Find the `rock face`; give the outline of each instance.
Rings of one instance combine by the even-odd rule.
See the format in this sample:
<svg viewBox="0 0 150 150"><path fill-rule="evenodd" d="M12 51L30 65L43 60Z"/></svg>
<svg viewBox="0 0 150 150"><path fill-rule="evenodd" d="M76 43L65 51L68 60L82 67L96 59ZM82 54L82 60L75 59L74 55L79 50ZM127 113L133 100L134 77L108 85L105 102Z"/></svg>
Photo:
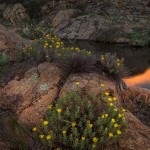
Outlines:
<svg viewBox="0 0 150 150"><path fill-rule="evenodd" d="M120 150L149 150L150 148L150 142L149 144L150 136L150 129L146 126L145 126L130 112L126 112L126 117L128 122L128 126L127 129L128 133L122 138L120 139L119 144Z"/></svg>
<svg viewBox="0 0 150 150"><path fill-rule="evenodd" d="M15 50L17 49L21 49L21 48L30 43L31 43L31 41L26 39L21 38L20 36L16 34L13 30L9 30L4 27L5 26L0 25L0 55L4 52L8 54L10 57L11 59L13 55Z"/></svg>
<svg viewBox="0 0 150 150"><path fill-rule="evenodd" d="M57 2L55 0L54 3L50 3L51 1L45 6L49 14L45 20L50 22L55 18L53 23L55 28L55 33L59 35L60 37L65 38L73 39L92 40L111 42L120 43L128 43L132 45L137 46L149 45L150 41L150 28L149 24L150 10L149 0L138 0L138 4L136 0L114 0L106 1L96 0L92 0L74 1L65 0ZM82 10L82 13L77 14L73 16L71 11L68 11L72 8L78 9ZM61 11L68 13L66 18L60 15Z"/></svg>
<svg viewBox="0 0 150 150"><path fill-rule="evenodd" d="M81 11L76 9L69 9L65 10L62 10L57 13L55 17L52 21L52 25L55 27L61 24L62 22L67 21L72 18L77 16Z"/></svg>
<svg viewBox="0 0 150 150"><path fill-rule="evenodd" d="M41 64L36 67L31 68L30 70L26 72L22 78L18 80L17 77L8 82L6 86L0 89L0 108L3 108L3 110L8 110L15 113L19 123L24 123L30 126L38 125L44 114L49 104L51 104L54 100L55 96L58 96L58 87L57 83L60 81L62 73L61 69L55 64L45 62ZM114 148L117 150L149 150L150 146L149 139L150 141L150 129L146 126L128 109L131 104L127 102L128 106L127 106L125 115L128 122L127 130L127 134L120 139L118 144L118 148ZM80 86L86 91L94 93L96 96L102 90L106 90L117 97L118 97L118 101L116 101L116 105L120 107L122 103L119 96L114 82L109 80L105 77L102 76L95 73L85 74L73 74L69 76L64 85L60 90L59 97L63 96L67 92L76 88L75 82L80 82ZM135 92L131 88L130 91L138 97L140 93L137 93L141 90ZM100 85L102 82L106 86L102 88ZM113 150L113 146L111 149L109 146L108 150ZM150 93L150 91L146 92Z"/></svg>
<svg viewBox="0 0 150 150"><path fill-rule="evenodd" d="M140 22L136 24L129 22L127 18L119 18L117 19L112 17L107 17L100 15L94 14L96 15L88 14L90 15L85 15L76 17L69 20L63 23L56 27L55 32L55 34L59 35L62 38L76 39L85 40L93 40L109 42L122 43L128 43L132 45L145 45L149 44L150 41L149 36L149 28L148 24L145 24L144 29L143 26ZM140 38L140 34L145 34L142 36L146 36L147 37L142 37L145 39Z"/></svg>
<svg viewBox="0 0 150 150"><path fill-rule="evenodd" d="M57 92L57 88L56 85L60 78L61 72L59 68L52 64L46 63L40 65L29 70L29 71L25 73L24 78L19 81L15 80L15 79L9 82L7 86L1 91L1 102L0 107L7 108L11 109L11 111L15 112L18 116L19 121L24 123L30 125L36 124L43 116L49 104L53 101L55 96Z"/></svg>
<svg viewBox="0 0 150 150"><path fill-rule="evenodd" d="M15 22L24 20L25 19L29 19L29 17L27 13L26 14L26 9L20 4L16 4L12 6L7 6L3 13L3 18L7 20L11 21L11 23L15 24Z"/></svg>

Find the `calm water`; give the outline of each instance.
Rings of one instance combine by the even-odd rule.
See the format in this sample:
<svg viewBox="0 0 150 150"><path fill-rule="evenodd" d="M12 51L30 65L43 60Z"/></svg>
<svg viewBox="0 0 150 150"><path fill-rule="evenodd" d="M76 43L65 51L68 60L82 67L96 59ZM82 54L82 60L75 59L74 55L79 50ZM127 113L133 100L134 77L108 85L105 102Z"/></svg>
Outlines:
<svg viewBox="0 0 150 150"><path fill-rule="evenodd" d="M129 77L128 77L124 79L128 86L136 86L145 88L150 89L150 47L138 48L136 48L130 47L126 45L108 44L93 42L82 41L78 41L74 43L72 41L71 45L74 46L80 47L81 49L85 49L95 51L95 53L99 53L103 54L107 52L112 53L116 53L119 58L125 58L125 66L129 69L130 73Z"/></svg>

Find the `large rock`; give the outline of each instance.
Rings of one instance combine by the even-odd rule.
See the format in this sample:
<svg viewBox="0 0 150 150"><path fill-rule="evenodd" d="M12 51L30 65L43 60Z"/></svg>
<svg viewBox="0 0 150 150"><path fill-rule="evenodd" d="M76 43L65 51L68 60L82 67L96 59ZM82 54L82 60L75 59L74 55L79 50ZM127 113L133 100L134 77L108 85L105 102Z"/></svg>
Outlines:
<svg viewBox="0 0 150 150"><path fill-rule="evenodd" d="M67 21L72 18L77 16L81 11L77 9L67 9L65 10L60 10L56 15L52 21L52 25L55 27L61 24L62 22Z"/></svg>
<svg viewBox="0 0 150 150"><path fill-rule="evenodd" d="M127 129L127 134L119 140L119 150L149 150L150 148L150 128L149 128L141 123L141 121L136 118L131 112L126 112L125 116L126 116L128 124Z"/></svg>
<svg viewBox="0 0 150 150"><path fill-rule="evenodd" d="M29 71L25 73L24 78L19 81L15 80L15 79L9 82L7 86L1 90L1 94L0 107L4 109L9 109L19 116L18 117L19 121L25 123L29 125L37 124L39 121L43 116L48 106L54 99L58 90L56 85L57 83L60 79L61 74L61 70L56 66L52 64L46 63L42 63L44 64L41 64L37 67L31 68Z"/></svg>
<svg viewBox="0 0 150 150"><path fill-rule="evenodd" d="M17 77L13 79L4 87L0 89L0 108L8 110L15 113L16 117L20 123L24 123L30 126L39 125L41 119L42 119L49 104L53 102L55 97L58 96L58 92L59 90L57 85L61 78L62 72L60 68L55 64L45 62L35 67L31 68L30 70L25 73L22 79L18 80ZM65 94L71 90L76 90L76 82L79 82L81 84L79 86L84 89L85 93L84 94L91 92L97 95L102 91L106 91L106 90L110 92L112 96L115 96L119 99L115 102L118 107L123 106L114 81L108 80L108 78L102 76L95 73L82 73L78 74L73 74L69 76L64 85L60 90L59 97L61 97ZM126 102L127 106L125 115L128 123L127 130L128 132L119 140L117 150L149 150L150 146L149 139L150 141L150 129L145 125L134 115L130 109L129 105L133 105L127 101ZM140 89L135 91L135 96L138 97L140 93ZM113 150L113 147L109 146L108 150ZM104 88L100 86L101 83L105 84ZM124 91L128 93L130 91Z"/></svg>
<svg viewBox="0 0 150 150"><path fill-rule="evenodd" d="M44 22L52 22L53 26L57 28L54 30L56 34L63 38L87 40L95 40L99 41L120 43L126 44L130 44L134 46L140 46L149 45L150 41L150 32L149 22L150 10L149 1L147 0L142 1L142 0L137 1L135 0L130 0L132 1L126 0L124 1L120 0L100 1L86 0L76 1L62 0L57 3L56 1L50 2L52 1L48 1L47 5L43 6L43 10L47 17L44 17ZM77 8L82 10L82 16L78 15L77 9L70 9L73 8ZM70 5L74 5L73 7Z"/></svg>
<svg viewBox="0 0 150 150"><path fill-rule="evenodd" d="M15 33L15 31L6 29L4 26L0 25L0 56L3 52L7 53L10 57L11 58L13 57L15 50L21 49L25 46L31 43L32 41L25 39L21 38L18 34Z"/></svg>
<svg viewBox="0 0 150 150"><path fill-rule="evenodd" d="M127 43L135 46L142 45L140 46L147 45L150 43L149 33L150 27L145 22L143 27L143 25L140 21L140 20L135 23L131 22L130 23L126 17L120 17L116 18L112 16L104 16L96 14L89 14L87 15L79 16L77 17L61 23L61 24L57 26L55 30L55 34L56 34L62 38L72 39L87 40L92 40L108 42L119 43ZM141 38L141 36L142 35L145 37Z"/></svg>
<svg viewBox="0 0 150 150"><path fill-rule="evenodd" d="M11 23L15 24L15 22L24 20L25 19L29 19L29 17L27 13L26 14L26 9L20 4L16 4L12 6L7 6L5 10L4 9L3 18L10 21L11 21Z"/></svg>

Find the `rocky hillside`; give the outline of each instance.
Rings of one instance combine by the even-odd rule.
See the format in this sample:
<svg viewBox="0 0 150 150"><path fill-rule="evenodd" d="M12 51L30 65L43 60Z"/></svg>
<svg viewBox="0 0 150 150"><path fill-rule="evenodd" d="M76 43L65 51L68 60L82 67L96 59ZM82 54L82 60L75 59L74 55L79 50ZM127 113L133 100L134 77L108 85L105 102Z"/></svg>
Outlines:
<svg viewBox="0 0 150 150"><path fill-rule="evenodd" d="M1 120L0 124L2 127L0 131L4 136L0 137L0 140L7 142L7 140L10 141L7 137L8 136L13 138L13 136L10 131L5 129L8 128L7 124L2 124L8 122L9 118L11 119L10 113L16 114L16 118L19 123L28 125L29 127L38 126L40 121L43 117L49 105L53 102L55 98L58 93L59 88L58 83L61 78L62 72L61 68L60 68L55 64L45 62L35 67L29 69L20 80L16 79L19 77L16 77L10 81L8 83L6 86L0 89L0 109L6 110L10 112L9 113L1 115ZM145 90L135 89L129 89L124 91L125 98L126 110L125 115L128 122L127 134L120 139L116 148L115 146L115 150L149 150L150 146L149 144L150 136L150 130L148 126L148 122L143 122L148 118L144 118L146 111L146 107L148 107L150 101L149 96L150 96L150 92ZM90 91L96 95L98 95L101 90L100 84L102 83L105 85L104 90L108 91L117 97L118 99L115 105L119 107L123 106L118 93L117 88L114 82L100 75L92 73L88 74L84 74L72 74L66 81L64 85L59 92L59 98L66 93L71 90L75 90L75 82L79 82L82 89L88 89L89 81L91 85L93 85ZM114 150L114 145L109 145L107 149ZM142 102L142 107L139 108L139 102ZM30 137L26 136L26 141ZM6 144L0 144L4 147ZM8 147L13 145L7 144ZM89 92L89 90L85 92ZM137 109L139 110L137 113ZM35 147L31 147L34 149Z"/></svg>
<svg viewBox="0 0 150 150"><path fill-rule="evenodd" d="M0 5L0 10L3 14L3 17L7 20L14 22L14 20L20 20L27 19L30 15L30 18L36 17L40 13L42 17L40 24L41 25L51 24L51 28L53 28L55 34L59 35L62 38L74 39L102 41L116 43L127 43L136 46L140 46L149 45L150 41L150 24L149 26L150 20L150 4L149 0L104 0L103 1L99 0L83 0L79 1L75 0L48 0L43 3L36 3L34 0L32 5L29 3L22 3L27 10L29 15L25 13L25 9L19 5L19 8L15 6L13 7L14 4L8 5L3 1L3 4Z"/></svg>
<svg viewBox="0 0 150 150"><path fill-rule="evenodd" d="M55 27L55 31L59 36L63 38L76 39L80 39L93 40L113 42L122 43L129 43L135 45L145 45L149 44L150 30L149 22L150 14L150 4L148 0L138 0L140 1L132 0L112 0L108 1L94 0L74 1L69 0L66 2L59 2L54 8L52 12L52 9L48 10L49 5L44 5L43 11L50 12L48 16L44 21L51 21L53 26Z"/></svg>

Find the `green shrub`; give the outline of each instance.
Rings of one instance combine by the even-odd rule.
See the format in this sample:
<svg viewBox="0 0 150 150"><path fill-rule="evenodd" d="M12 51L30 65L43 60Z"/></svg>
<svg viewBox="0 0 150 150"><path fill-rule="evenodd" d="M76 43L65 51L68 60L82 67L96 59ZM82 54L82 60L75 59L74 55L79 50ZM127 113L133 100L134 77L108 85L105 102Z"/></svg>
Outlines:
<svg viewBox="0 0 150 150"><path fill-rule="evenodd" d="M9 57L6 53L2 53L2 55L0 57L0 65L3 65L8 63L9 61Z"/></svg>
<svg viewBox="0 0 150 150"><path fill-rule="evenodd" d="M31 18L36 19L42 16L41 10L41 6L45 4L47 1L48 0L27 0L23 2L23 3L27 9L28 12Z"/></svg>
<svg viewBox="0 0 150 150"><path fill-rule="evenodd" d="M128 72L126 68L124 66L124 59L121 59L117 58L116 54L114 54L106 53L105 55L101 55L98 59L98 60L96 64L97 69L101 72L103 72L107 74L109 76L114 79L121 79L126 76L127 76Z"/></svg>
<svg viewBox="0 0 150 150"><path fill-rule="evenodd" d="M87 150L104 148L108 144L114 143L123 135L125 131L126 123L124 115L124 109L117 109L114 103L117 99L116 97L112 97L108 92L102 92L98 98L92 94L85 94L85 91L79 87L80 82L76 82L77 86L77 91L71 91L63 97L58 100L53 106L51 105L49 106L44 119L42 122L42 129L33 128L33 131L39 141L41 142L45 149L70 149L68 150L75 149L87 149Z"/></svg>

